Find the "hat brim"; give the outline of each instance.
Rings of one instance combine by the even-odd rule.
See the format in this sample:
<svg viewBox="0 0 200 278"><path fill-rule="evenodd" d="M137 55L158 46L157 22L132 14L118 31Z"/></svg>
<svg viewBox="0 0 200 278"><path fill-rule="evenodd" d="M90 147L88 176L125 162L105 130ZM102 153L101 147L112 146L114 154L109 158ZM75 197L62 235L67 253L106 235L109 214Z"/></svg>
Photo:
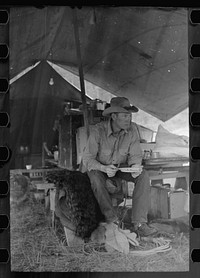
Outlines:
<svg viewBox="0 0 200 278"><path fill-rule="evenodd" d="M125 108L117 106L116 106L112 106L107 108L103 111L102 115L105 116L107 116L112 113L130 113L130 112L134 113L138 112L138 108L134 106L124 107Z"/></svg>

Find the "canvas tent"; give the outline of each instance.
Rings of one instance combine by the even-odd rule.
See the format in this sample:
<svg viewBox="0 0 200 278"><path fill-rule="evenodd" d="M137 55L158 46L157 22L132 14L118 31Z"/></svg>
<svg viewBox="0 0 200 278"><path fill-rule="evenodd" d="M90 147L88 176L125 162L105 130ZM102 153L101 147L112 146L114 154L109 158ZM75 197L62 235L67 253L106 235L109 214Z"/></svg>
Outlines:
<svg viewBox="0 0 200 278"><path fill-rule="evenodd" d="M77 10L81 52L84 76L86 80L115 95L122 95L128 97L139 108L165 122L188 107L187 40L187 10L182 8L130 7L84 7ZM48 64L44 65L48 61L52 62L66 70L78 75L78 63L74 36L73 11L71 7L61 7L51 6L38 9L34 7L16 7L10 9L10 80L40 60L46 72L51 72L47 77L39 65L11 85L10 95L12 108L24 101L25 112L11 108L11 130L16 132L16 142L19 135L30 139L36 148L37 136L32 134L23 135L26 128L20 122L27 117L31 118L29 122L34 123L36 135L42 131L49 138L47 130L51 130L54 117L60 108L56 103L59 98L56 92L52 92L52 87L48 85L53 69L48 68ZM59 93L67 96L66 84L61 77L58 81L60 87ZM77 96L77 101L81 101L80 95L76 94L74 89L70 91L70 97ZM39 112L36 118L31 115L37 108ZM52 111L51 106L54 102L55 114ZM45 97L41 97L44 91L48 93ZM20 95L24 95L25 99L21 99Z"/></svg>
<svg viewBox="0 0 200 278"><path fill-rule="evenodd" d="M77 12L83 69L85 79L105 89L115 95L125 95L139 108L164 121L169 119L186 108L188 104L187 43L187 10L182 8L130 7L84 7ZM10 76L13 77L29 66L40 60L49 60L78 75L78 65L74 35L72 9L68 7L47 7L39 9L33 7L11 8L10 15Z"/></svg>

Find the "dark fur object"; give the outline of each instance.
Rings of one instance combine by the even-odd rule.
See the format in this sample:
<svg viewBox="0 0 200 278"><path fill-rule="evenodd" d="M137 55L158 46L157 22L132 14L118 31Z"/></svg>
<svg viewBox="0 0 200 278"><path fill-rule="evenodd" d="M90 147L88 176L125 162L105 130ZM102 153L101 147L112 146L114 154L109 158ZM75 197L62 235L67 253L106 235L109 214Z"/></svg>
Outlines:
<svg viewBox="0 0 200 278"><path fill-rule="evenodd" d="M84 173L77 171L62 170L60 171L52 172L48 174L46 178L48 182L52 182L56 184L57 190L61 190L61 189L65 191L65 195L59 199L61 209L62 208L66 208L62 215L67 215L67 220L70 221L75 228L76 235L82 238L89 238L91 234L98 226L100 221L104 220L104 217L101 212L98 204L91 188L89 177Z"/></svg>
<svg viewBox="0 0 200 278"><path fill-rule="evenodd" d="M29 178L21 174L13 174L10 178L10 204L13 205L22 206L27 201L30 199L30 182Z"/></svg>

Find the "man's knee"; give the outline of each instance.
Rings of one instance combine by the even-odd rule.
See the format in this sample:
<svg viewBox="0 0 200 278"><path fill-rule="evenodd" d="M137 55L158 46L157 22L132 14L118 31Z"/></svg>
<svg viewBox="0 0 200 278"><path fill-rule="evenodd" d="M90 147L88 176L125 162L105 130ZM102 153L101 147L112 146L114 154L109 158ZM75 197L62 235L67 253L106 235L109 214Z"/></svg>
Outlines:
<svg viewBox="0 0 200 278"><path fill-rule="evenodd" d="M150 186L150 180L148 172L144 169L143 169L141 174L136 178L136 182L140 181L141 182L145 185L148 186Z"/></svg>
<svg viewBox="0 0 200 278"><path fill-rule="evenodd" d="M90 179L92 189L95 189L100 187L101 185L102 187L103 182L104 184L106 179L104 173L98 170L92 170L88 172L88 175Z"/></svg>
<svg viewBox="0 0 200 278"><path fill-rule="evenodd" d="M141 175L143 178L148 179L149 179L149 175L147 171L148 170L143 169Z"/></svg>
<svg viewBox="0 0 200 278"><path fill-rule="evenodd" d="M104 173L98 170L90 170L92 171L88 171L87 173L90 179L94 180L103 178L104 177Z"/></svg>

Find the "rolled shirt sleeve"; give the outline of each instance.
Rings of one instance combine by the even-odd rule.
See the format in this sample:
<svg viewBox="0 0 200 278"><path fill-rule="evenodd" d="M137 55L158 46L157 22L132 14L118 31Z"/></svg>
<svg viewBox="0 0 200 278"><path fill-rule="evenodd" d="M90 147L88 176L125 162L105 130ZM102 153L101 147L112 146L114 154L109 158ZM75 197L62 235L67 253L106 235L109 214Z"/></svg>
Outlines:
<svg viewBox="0 0 200 278"><path fill-rule="evenodd" d="M129 166L132 166L134 164L140 164L142 163L142 159L143 155L142 150L140 146L140 142L139 138L138 133L134 133L133 139L132 140L130 144L128 157L128 161L127 161Z"/></svg>

